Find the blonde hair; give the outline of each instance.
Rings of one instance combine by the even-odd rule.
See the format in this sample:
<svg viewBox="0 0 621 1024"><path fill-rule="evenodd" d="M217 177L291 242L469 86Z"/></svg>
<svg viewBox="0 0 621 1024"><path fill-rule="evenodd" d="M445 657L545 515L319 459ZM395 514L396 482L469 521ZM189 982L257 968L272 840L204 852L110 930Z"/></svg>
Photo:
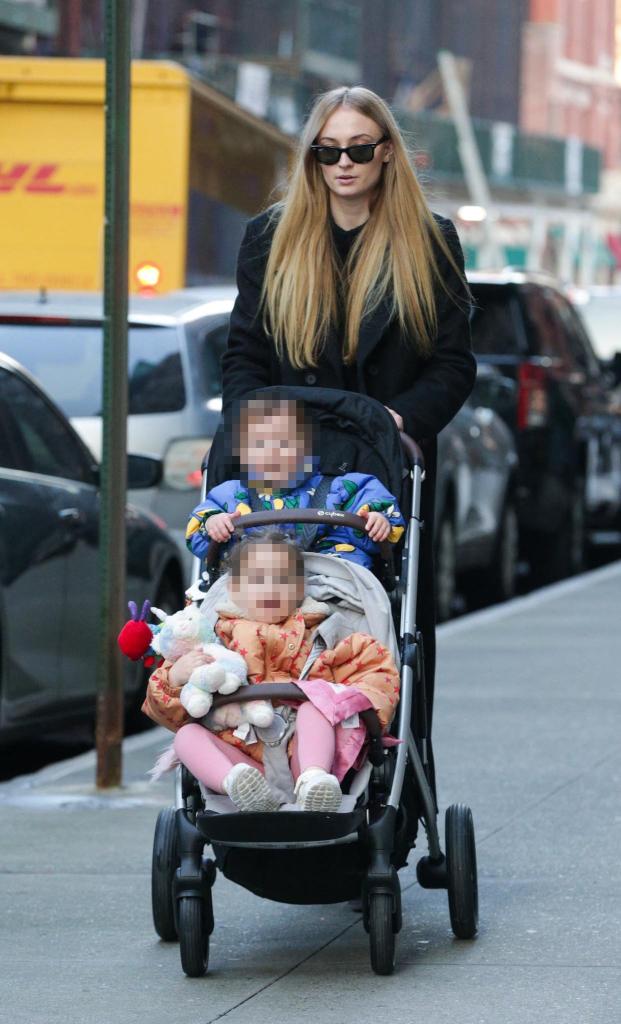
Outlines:
<svg viewBox="0 0 621 1024"><path fill-rule="evenodd" d="M339 87L321 95L315 103L304 126L285 198L271 209L277 219L261 293L264 329L272 336L280 358L286 353L293 367L316 366L330 326L337 318L339 286L343 288L345 311L344 361L349 364L355 360L361 321L389 294L392 302L391 315L397 317L402 332L417 339L417 350L426 356L431 350L437 324L434 286L437 280L446 288L438 270L433 242L441 249L459 276L463 276L426 202L401 133L388 106L379 96L364 87ZM331 237L329 195L320 167L310 149L330 115L341 106L352 108L372 119L393 144L393 156L383 166L382 177L367 221L356 238L343 268L338 263Z"/></svg>

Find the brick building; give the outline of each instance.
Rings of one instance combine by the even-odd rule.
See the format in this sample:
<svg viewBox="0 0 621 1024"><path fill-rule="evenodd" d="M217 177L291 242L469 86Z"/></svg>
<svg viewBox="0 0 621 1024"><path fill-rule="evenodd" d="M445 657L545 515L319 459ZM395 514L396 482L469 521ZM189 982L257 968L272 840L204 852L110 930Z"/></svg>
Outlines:
<svg viewBox="0 0 621 1024"><path fill-rule="evenodd" d="M530 0L529 20L524 29L522 47L520 126L526 131L558 136L573 136L602 150L605 167L615 169L621 167L621 83L615 73L615 29L620 13L616 0Z"/></svg>

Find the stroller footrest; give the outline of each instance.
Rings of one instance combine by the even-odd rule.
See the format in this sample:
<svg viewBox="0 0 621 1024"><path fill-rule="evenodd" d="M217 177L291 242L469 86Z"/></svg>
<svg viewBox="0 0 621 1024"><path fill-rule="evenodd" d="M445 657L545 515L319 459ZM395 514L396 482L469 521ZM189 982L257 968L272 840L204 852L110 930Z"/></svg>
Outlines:
<svg viewBox="0 0 621 1024"><path fill-rule="evenodd" d="M206 812L197 814L196 826L207 841L224 845L256 847L276 846L319 845L357 840L358 831L365 822L365 809L357 809L350 813L294 812L281 811L277 812L217 814Z"/></svg>

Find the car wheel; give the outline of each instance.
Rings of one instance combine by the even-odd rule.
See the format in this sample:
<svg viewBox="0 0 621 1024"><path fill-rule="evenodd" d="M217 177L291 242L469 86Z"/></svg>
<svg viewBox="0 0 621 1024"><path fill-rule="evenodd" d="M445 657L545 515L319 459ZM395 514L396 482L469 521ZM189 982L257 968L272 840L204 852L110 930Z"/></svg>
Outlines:
<svg viewBox="0 0 621 1024"><path fill-rule="evenodd" d="M436 533L435 558L436 610L438 622L444 621L450 618L453 613L456 595L456 540L454 523L451 515L447 512L442 516Z"/></svg>
<svg viewBox="0 0 621 1024"><path fill-rule="evenodd" d="M483 574L482 585L486 598L491 602L500 602L508 600L515 596L518 563L519 557L519 526L517 512L512 499L507 499L502 514L493 551L492 559Z"/></svg>

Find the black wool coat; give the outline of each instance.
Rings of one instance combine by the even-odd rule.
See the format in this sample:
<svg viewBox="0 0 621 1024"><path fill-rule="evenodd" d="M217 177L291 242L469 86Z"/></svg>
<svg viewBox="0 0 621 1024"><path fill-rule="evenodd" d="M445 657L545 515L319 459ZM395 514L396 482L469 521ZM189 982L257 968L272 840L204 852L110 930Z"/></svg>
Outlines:
<svg viewBox="0 0 621 1024"><path fill-rule="evenodd" d="M390 319L388 298L361 322L356 365L357 391L372 396L401 415L406 432L418 442L433 439L454 416L472 389L477 370L470 342L468 290L440 250L438 259L441 276L458 301L453 301L438 283L436 290L438 326L431 357L424 359L418 354L412 340L402 335L397 319ZM273 232L268 210L249 221L240 249L237 272L238 295L231 315L228 345L222 361L224 408L256 388L276 385L329 387L349 390L344 376L340 340L334 328L329 334L317 367L293 368L286 355L279 361L272 340L263 330L259 299ZM454 225L448 219L435 215L458 266L463 270L463 254Z"/></svg>

